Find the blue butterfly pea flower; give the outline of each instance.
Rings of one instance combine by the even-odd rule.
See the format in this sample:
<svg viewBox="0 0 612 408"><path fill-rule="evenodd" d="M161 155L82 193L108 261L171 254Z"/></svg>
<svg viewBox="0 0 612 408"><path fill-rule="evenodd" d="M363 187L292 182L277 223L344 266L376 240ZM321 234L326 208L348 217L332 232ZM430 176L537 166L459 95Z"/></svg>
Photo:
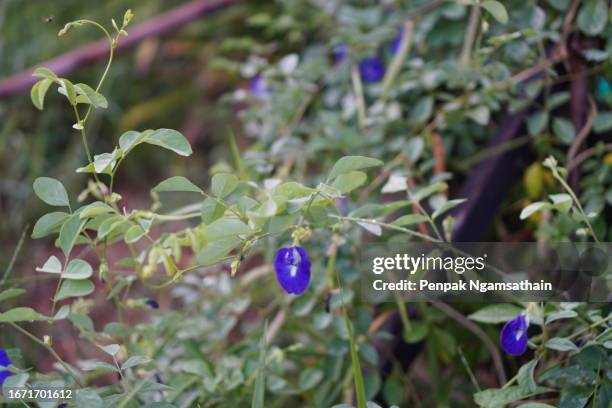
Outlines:
<svg viewBox="0 0 612 408"><path fill-rule="evenodd" d="M392 54L395 55L398 51L401 45L402 38L403 34L403 30L399 30L398 34L396 36L392 42L390 48Z"/></svg>
<svg viewBox="0 0 612 408"><path fill-rule="evenodd" d="M252 95L256 97L263 98L271 94L271 92L264 77L257 75L250 80L249 86L249 90Z"/></svg>
<svg viewBox="0 0 612 408"><path fill-rule="evenodd" d="M153 309L159 309L159 303L154 299L147 299L145 302L146 305Z"/></svg>
<svg viewBox="0 0 612 408"><path fill-rule="evenodd" d="M280 248L277 252L274 261L274 266L278 282L285 291L290 294L300 295L306 290L310 282L311 272L311 264L309 260L307 252L299 246Z"/></svg>
<svg viewBox="0 0 612 408"><path fill-rule="evenodd" d="M5 349L1 348L0 349L0 367L8 367L12 363ZM3 384L6 378L12 375L11 371L5 370L1 370L0 373L0 386Z"/></svg>
<svg viewBox="0 0 612 408"><path fill-rule="evenodd" d="M504 325L500 335L500 342L501 346L506 353L513 356L517 356L521 355L526 351L528 342L527 330L529 325L528 316L521 314L510 320Z"/></svg>
<svg viewBox="0 0 612 408"><path fill-rule="evenodd" d="M334 64L338 64L344 61L346 58L348 54L348 46L345 44L340 43L342 44L337 44L332 50L332 56Z"/></svg>
<svg viewBox="0 0 612 408"><path fill-rule="evenodd" d="M379 82L383 77L385 73L385 67L381 60L375 57L371 57L363 60L359 63L359 69L360 75L363 81L367 83L372 83Z"/></svg>

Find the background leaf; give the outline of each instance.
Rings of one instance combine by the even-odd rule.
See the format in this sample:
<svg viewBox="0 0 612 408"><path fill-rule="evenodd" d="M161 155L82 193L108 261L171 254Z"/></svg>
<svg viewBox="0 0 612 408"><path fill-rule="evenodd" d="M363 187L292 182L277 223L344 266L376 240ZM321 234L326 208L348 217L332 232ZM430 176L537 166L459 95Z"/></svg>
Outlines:
<svg viewBox="0 0 612 408"><path fill-rule="evenodd" d="M49 177L40 177L34 180L33 186L34 192L41 200L50 205L55 206L69 206L69 199L66 190L60 181Z"/></svg>

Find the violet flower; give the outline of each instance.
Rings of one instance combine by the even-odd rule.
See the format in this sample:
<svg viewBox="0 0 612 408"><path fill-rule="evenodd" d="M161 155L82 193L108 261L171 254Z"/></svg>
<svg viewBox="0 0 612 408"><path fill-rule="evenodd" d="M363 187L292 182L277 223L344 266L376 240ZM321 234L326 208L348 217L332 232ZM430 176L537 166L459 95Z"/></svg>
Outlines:
<svg viewBox="0 0 612 408"><path fill-rule="evenodd" d="M527 316L523 314L521 314L510 320L505 324L500 334L500 345L506 353L513 356L517 356L521 355L526 351L528 342L527 330L529 325L529 320Z"/></svg>
<svg viewBox="0 0 612 408"><path fill-rule="evenodd" d="M268 86L265 78L260 75L257 75L250 80L249 86L249 90L252 95L259 98L264 98L271 94L270 88Z"/></svg>
<svg viewBox="0 0 612 408"><path fill-rule="evenodd" d="M334 64L338 64L344 61L346 58L348 54L348 47L346 44L340 43L333 47L332 52L332 56Z"/></svg>
<svg viewBox="0 0 612 408"><path fill-rule="evenodd" d="M360 75L363 81L367 83L372 83L379 82L383 77L385 73L385 67L381 60L375 57L371 57L363 60L359 63L359 69Z"/></svg>
<svg viewBox="0 0 612 408"><path fill-rule="evenodd" d="M0 367L8 367L12 362L9 357L5 349L1 348L0 349ZM1 370L0 373L0 386L3 384L6 379L7 378L13 374L8 370Z"/></svg>
<svg viewBox="0 0 612 408"><path fill-rule="evenodd" d="M309 260L307 252L299 246L280 248L277 252L274 261L274 266L278 282L285 291L290 294L300 295L306 290L310 282L311 272L311 264Z"/></svg>
<svg viewBox="0 0 612 408"><path fill-rule="evenodd" d="M403 34L403 30L400 29L390 46L391 53L394 55L397 53L401 45L402 38Z"/></svg>

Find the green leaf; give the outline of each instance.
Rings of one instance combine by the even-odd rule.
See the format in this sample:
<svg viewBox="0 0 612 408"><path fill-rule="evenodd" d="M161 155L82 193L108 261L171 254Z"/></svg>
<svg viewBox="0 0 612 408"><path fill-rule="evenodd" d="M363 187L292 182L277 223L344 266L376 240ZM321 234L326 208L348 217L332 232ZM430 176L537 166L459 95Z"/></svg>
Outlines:
<svg viewBox="0 0 612 408"><path fill-rule="evenodd" d="M367 222L363 221L365 222L358 222L356 223L367 231L377 236L381 236L382 234L382 228L379 224Z"/></svg>
<svg viewBox="0 0 612 408"><path fill-rule="evenodd" d="M553 204L553 208L554 208L564 213L568 212L572 206L573 201L570 195L565 193L559 194L550 194L549 197Z"/></svg>
<svg viewBox="0 0 612 408"><path fill-rule="evenodd" d="M192 154L192 150L190 145L186 138L179 132L175 130L162 128L149 133L143 138L142 142L159 146L170 150L182 156L188 156Z"/></svg>
<svg viewBox="0 0 612 408"><path fill-rule="evenodd" d="M202 222L205 224L209 224L222 217L225 212L225 208L218 201L211 197L207 197L202 203L201 214Z"/></svg>
<svg viewBox="0 0 612 408"><path fill-rule="evenodd" d="M306 391L311 389L317 386L324 378L324 374L322 370L318 368L313 367L309 367L304 370L300 375L298 382L298 385L301 391Z"/></svg>
<svg viewBox="0 0 612 408"><path fill-rule="evenodd" d="M49 177L40 177L34 180L33 187L35 194L44 202L53 206L69 206L69 199L66 190L60 181Z"/></svg>
<svg viewBox="0 0 612 408"><path fill-rule="evenodd" d="M411 344L415 344L425 339L429 333L430 327L426 322L421 321L417 320L410 321L410 327L404 327L402 337L406 343Z"/></svg>
<svg viewBox="0 0 612 408"><path fill-rule="evenodd" d="M236 175L225 173L219 173L212 176L211 187L212 194L220 198L224 198L233 192L237 188L239 181Z"/></svg>
<svg viewBox="0 0 612 408"><path fill-rule="evenodd" d="M500 323L504 323L514 318L523 312L523 309L512 304L507 304L501 303L499 304L493 304L486 306L479 310L469 315L468 318L475 321L483 323L490 323L495 324Z"/></svg>
<svg viewBox="0 0 612 408"><path fill-rule="evenodd" d="M393 193L401 191L405 191L407 188L407 176L399 174L391 174L387 182L381 189L381 193L385 194L386 193Z"/></svg>
<svg viewBox="0 0 612 408"><path fill-rule="evenodd" d="M278 210L278 206L274 200L268 199L256 208L252 210L247 211L247 215L252 222L261 227L268 219L276 214Z"/></svg>
<svg viewBox="0 0 612 408"><path fill-rule="evenodd" d="M570 340L566 338L555 337L550 339L545 343L545 347L553 350L565 352L563 351L571 351L578 350L578 347Z"/></svg>
<svg viewBox="0 0 612 408"><path fill-rule="evenodd" d="M76 105L77 102L76 97L77 97L76 90L73 84L69 80L62 78L59 79L60 86L58 90L60 94L65 95L71 105Z"/></svg>
<svg viewBox="0 0 612 408"><path fill-rule="evenodd" d="M551 111L563 105L569 101L570 97L570 93L567 91L560 91L562 92L557 92L549 96L548 100L546 102L547 111Z"/></svg>
<svg viewBox="0 0 612 408"><path fill-rule="evenodd" d="M581 7L577 17L577 24L581 31L590 36L594 36L601 33L604 29L609 18L607 2L604 0L586 0Z"/></svg>
<svg viewBox="0 0 612 408"><path fill-rule="evenodd" d="M86 221L87 220L81 220L79 214L75 213L69 217L65 223L61 227L59 235L59 245L63 252L66 257L69 255Z"/></svg>
<svg viewBox="0 0 612 408"><path fill-rule="evenodd" d="M44 215L37 221L33 228L31 236L34 240L35 239L41 238L53 232L61 226L69 216L69 214L64 212L53 212Z"/></svg>
<svg viewBox="0 0 612 408"><path fill-rule="evenodd" d="M513 402L529 397L551 391L551 388L541 387L537 387L535 391L529 392L519 386L510 386L510 387L499 389L488 389L474 394L474 400L480 407L487 408L502 408Z"/></svg>
<svg viewBox="0 0 612 408"><path fill-rule="evenodd" d="M566 11L568 8L570 4L571 0L547 0L547 3L551 5L554 8L559 11Z"/></svg>
<svg viewBox="0 0 612 408"><path fill-rule="evenodd" d="M458 206L464 202L468 200L466 199L454 199L448 201L442 205L442 206L435 210L431 216L434 220L448 211Z"/></svg>
<svg viewBox="0 0 612 408"><path fill-rule="evenodd" d="M517 376L518 383L519 387L522 387L525 391L530 393L536 391L537 387L534 377L534 370L538 363L538 359L534 359L520 367Z"/></svg>
<svg viewBox="0 0 612 408"><path fill-rule="evenodd" d="M263 333L260 342L260 349L254 388L252 403L250 408L264 408L264 404L266 376L265 367L266 369L266 356L267 352L266 348L268 323L265 321Z"/></svg>
<svg viewBox="0 0 612 408"><path fill-rule="evenodd" d="M481 106L471 109L466 112L466 116L468 117L478 124L482 126L486 126L489 122L490 118L490 109L482 104Z"/></svg>
<svg viewBox="0 0 612 408"><path fill-rule="evenodd" d="M419 214L409 214L400 217L392 222L393 225L402 226L414 225L415 224L428 221L428 219L426 216Z"/></svg>
<svg viewBox="0 0 612 408"><path fill-rule="evenodd" d="M517 407L521 408L556 408L555 406L544 403L532 402L527 402L529 403L522 404Z"/></svg>
<svg viewBox="0 0 612 408"><path fill-rule="evenodd" d="M157 192L188 192L203 193L203 191L198 187L186 178L181 176L176 176L167 179L163 181L151 190Z"/></svg>
<svg viewBox="0 0 612 408"><path fill-rule="evenodd" d="M119 139L119 146L122 151L126 154L137 145L139 144L146 135L146 132L139 132L131 130L122 134Z"/></svg>
<svg viewBox="0 0 612 408"><path fill-rule="evenodd" d="M528 131L531 136L536 136L540 134L545 128L548 122L548 113L545 111L539 111L529 116L527 120L527 127Z"/></svg>
<svg viewBox="0 0 612 408"><path fill-rule="evenodd" d="M571 144L576 135L574 126L570 121L564 118L553 118L552 128L555 135L559 140L568 145Z"/></svg>
<svg viewBox="0 0 612 408"><path fill-rule="evenodd" d="M115 365L108 363L104 361L98 361L86 360L79 363L83 371L102 371L119 372L119 369ZM90 408L90 405L78 405L78 401L76 407Z"/></svg>
<svg viewBox="0 0 612 408"><path fill-rule="evenodd" d="M10 309L4 313L0 313L0 322L9 322L32 321L49 320L49 318L37 312L31 308L27 307L17 307L19 308Z"/></svg>
<svg viewBox="0 0 612 408"><path fill-rule="evenodd" d="M297 221L299 214L295 212L294 214L284 215L279 215L274 217L270 220L268 228L268 232L272 234L276 234L285 231L291 227Z"/></svg>
<svg viewBox="0 0 612 408"><path fill-rule="evenodd" d="M90 331L88 332L94 331L94 326L93 322L89 316L82 314L75 314L73 313L68 316L69 320L76 326L84 330L85 331Z"/></svg>
<svg viewBox="0 0 612 408"><path fill-rule="evenodd" d="M523 220L529 217L533 214L544 209L546 209L550 208L550 204L543 202L538 201L530 204L521 211L519 218Z"/></svg>
<svg viewBox="0 0 612 408"><path fill-rule="evenodd" d="M426 96L419 99L416 103L412 109L410 113L410 118L414 123L419 124L425 123L431 115L433 110L434 100L432 96Z"/></svg>
<svg viewBox="0 0 612 408"><path fill-rule="evenodd" d="M579 315L573 310L559 310L561 311L554 312L547 315L546 317L545 324L549 324L557 320L558 320L577 317Z"/></svg>
<svg viewBox="0 0 612 408"><path fill-rule="evenodd" d="M240 239L234 237L230 237L211 242L197 254L198 262L205 266L216 264L229 254L234 248L240 244Z"/></svg>
<svg viewBox="0 0 612 408"><path fill-rule="evenodd" d="M34 70L32 76L50 79L50 80L54 80L58 79L57 75L54 73L49 69L45 67L39 67Z"/></svg>
<svg viewBox="0 0 612 408"><path fill-rule="evenodd" d="M0 302L19 296L27 292L25 289L17 288L11 288L0 292Z"/></svg>
<svg viewBox="0 0 612 408"><path fill-rule="evenodd" d="M508 14L505 8L501 2L493 0L487 0L483 2L482 1L481 6L486 10L500 23L505 24L508 22Z"/></svg>
<svg viewBox="0 0 612 408"><path fill-rule="evenodd" d="M65 271L61 275L62 279L77 280L87 279L92 276L93 270L89 263L83 260L79 259L72 259L68 264Z"/></svg>
<svg viewBox="0 0 612 408"><path fill-rule="evenodd" d="M111 345L102 346L98 346L98 347L111 356L115 356L120 350L120 346L117 344L109 344Z"/></svg>
<svg viewBox="0 0 612 408"><path fill-rule="evenodd" d="M77 97L77 101L89 104L97 108L108 108L108 102L104 96L93 89L88 85L83 83L75 84L75 89L79 97Z"/></svg>
<svg viewBox="0 0 612 408"><path fill-rule="evenodd" d="M239 235L248 235L253 232L247 224L235 218L222 218L215 221L206 227L207 237L211 240L230 237L236 237Z"/></svg>
<svg viewBox="0 0 612 408"><path fill-rule="evenodd" d="M54 82L50 79L42 79L34 84L31 89L30 96L33 104L38 110L43 110L44 104L44 100L47 92L50 86Z"/></svg>
<svg viewBox="0 0 612 408"><path fill-rule="evenodd" d="M113 215L107 219L102 222L98 228L98 232L97 237L101 239L113 233L114 231L128 223L127 219L122 216L118 215Z"/></svg>
<svg viewBox="0 0 612 408"><path fill-rule="evenodd" d="M612 129L612 114L611 110L606 112L602 112L598 113L593 123L593 129L595 133L601 133L606 132Z"/></svg>
<svg viewBox="0 0 612 408"><path fill-rule="evenodd" d="M81 210L80 214L80 218L83 219L96 216L101 214L105 214L114 212L113 208L107 204L99 201L96 201L86 206Z"/></svg>
<svg viewBox="0 0 612 408"><path fill-rule="evenodd" d="M146 231L139 225L133 225L133 226L129 228L126 232L124 236L124 241L129 244L135 243L136 242L142 238L146 233Z"/></svg>
<svg viewBox="0 0 612 408"><path fill-rule="evenodd" d="M122 157L123 153L121 149L116 148L110 153L103 153L98 155L94 155L94 159L92 163L84 167L77 169L77 172L82 173L82 172L91 173L106 174L111 175L113 174L113 170L118 160Z"/></svg>
<svg viewBox="0 0 612 408"><path fill-rule="evenodd" d="M121 369L124 370L140 365L145 364L151 361L151 360L143 356L137 355L129 357L121 366Z"/></svg>
<svg viewBox="0 0 612 408"><path fill-rule="evenodd" d="M61 320L65 319L69 316L70 312L70 306L68 305L63 305L55 314L53 317L53 320Z"/></svg>
<svg viewBox="0 0 612 408"><path fill-rule="evenodd" d="M439 192L444 191L448 188L447 184L444 182L436 182L413 193L409 192L410 199L413 201L418 202L434 194Z"/></svg>
<svg viewBox="0 0 612 408"><path fill-rule="evenodd" d="M338 189L343 194L349 193L364 184L367 179L367 175L363 172L359 171L351 171L351 172L339 175L334 181L331 186Z"/></svg>
<svg viewBox="0 0 612 408"><path fill-rule="evenodd" d="M94 284L89 280L65 280L62 284L58 293L55 298L55 301L59 301L71 297L80 297L88 295L94 291Z"/></svg>
<svg viewBox="0 0 612 408"><path fill-rule="evenodd" d="M61 274L62 272L62 264L58 258L54 256L50 256L43 266L39 268L37 266L36 271L40 272L56 274Z"/></svg>
<svg viewBox="0 0 612 408"><path fill-rule="evenodd" d="M385 163L380 160L362 156L345 156L338 160L334 165L328 177L328 180L332 180L338 176L347 173L351 171L374 167L381 166Z"/></svg>

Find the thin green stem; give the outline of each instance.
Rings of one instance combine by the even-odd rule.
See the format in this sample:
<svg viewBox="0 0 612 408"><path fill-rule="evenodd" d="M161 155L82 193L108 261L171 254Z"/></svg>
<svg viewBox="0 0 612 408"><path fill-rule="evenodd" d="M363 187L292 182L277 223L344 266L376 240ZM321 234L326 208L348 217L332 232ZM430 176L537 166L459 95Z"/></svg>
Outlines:
<svg viewBox="0 0 612 408"><path fill-rule="evenodd" d="M76 383L82 388L83 386L77 376L73 373L73 368L68 365L57 353L50 345L44 342L44 341L28 331L17 324L13 322L8 322L8 324L44 348L51 353L51 354L62 367L66 370L68 374L72 376Z"/></svg>
<svg viewBox="0 0 612 408"><path fill-rule="evenodd" d="M5 271L1 280L0 281L0 286L3 285L10 274L14 266L18 256L19 252L20 252L24 242L26 234L29 228L29 223L24 229L18 242L16 246L8 266Z"/></svg>
<svg viewBox="0 0 612 408"><path fill-rule="evenodd" d="M440 241L444 241L443 237L433 219L427 211L426 211L418 200L414 200L414 205L418 208L422 215L426 217L428 222L435 233L439 240Z"/></svg>
<svg viewBox="0 0 612 408"><path fill-rule="evenodd" d="M374 219L368 219L360 218L345 216L333 215L333 214L329 217L335 218L341 221L348 221L358 223L364 223L368 224L377 225L387 229L403 232L409 235L433 242L443 242L436 238L403 227L378 221Z"/></svg>
<svg viewBox="0 0 612 408"><path fill-rule="evenodd" d="M411 328L410 319L405 304L397 291L394 291L394 295L395 299L398 309L400 317L401 320L405 330L410 330Z"/></svg>
<svg viewBox="0 0 612 408"><path fill-rule="evenodd" d="M590 233L595 241L595 242L600 243L600 242L578 198L573 190L565 180L559 173L557 167L551 167L553 175L559 182L566 191L571 197L582 216L583 220L584 220Z"/></svg>
<svg viewBox="0 0 612 408"><path fill-rule="evenodd" d="M351 358L351 364L355 388L355 392L357 396L357 408L366 408L367 404L365 389L365 384L362 371L361 370L361 366L354 335L352 325L348 317L348 314L344 302L343 297L341 300L341 304L345 325L349 339L349 346ZM335 274L338 288L342 289L338 272L337 269Z"/></svg>
<svg viewBox="0 0 612 408"><path fill-rule="evenodd" d="M404 24L398 52L395 54L389 67L383 79L381 95L381 100L386 100L392 84L400 71L402 64L406 59L409 53L411 47L413 34L414 23L410 20L406 20Z"/></svg>
<svg viewBox="0 0 612 408"><path fill-rule="evenodd" d="M480 20L480 6L477 1L477 3L473 5L471 9L467 27L464 36L464 40L462 49L460 57L460 62L464 65L468 65L470 61L472 49L478 28L478 24Z"/></svg>
<svg viewBox="0 0 612 408"><path fill-rule="evenodd" d="M104 71L95 89L98 93L110 69L113 60L114 54L114 49L118 40L118 36L115 38L113 38L105 27L98 23L91 20L83 19L78 21L93 25L101 30L104 34L108 40L109 44L109 58ZM86 122L88 118L92 108L91 104L88 109L84 118L84 122Z"/></svg>
<svg viewBox="0 0 612 408"><path fill-rule="evenodd" d="M357 67L354 63L351 68L351 78L355 95L358 117L358 124L360 129L363 129L365 127L366 117L366 107L362 81Z"/></svg>
<svg viewBox="0 0 612 408"><path fill-rule="evenodd" d="M134 217L139 218L148 218L165 221L178 221L183 220L200 217L201 213L197 212L177 215L165 214L157 214L153 212L149 211L138 211L133 214Z"/></svg>
<svg viewBox="0 0 612 408"><path fill-rule="evenodd" d="M601 325L607 322L612 320L612 313L611 313L605 318L603 318L593 323L587 327L569 336L569 339L574 339Z"/></svg>

